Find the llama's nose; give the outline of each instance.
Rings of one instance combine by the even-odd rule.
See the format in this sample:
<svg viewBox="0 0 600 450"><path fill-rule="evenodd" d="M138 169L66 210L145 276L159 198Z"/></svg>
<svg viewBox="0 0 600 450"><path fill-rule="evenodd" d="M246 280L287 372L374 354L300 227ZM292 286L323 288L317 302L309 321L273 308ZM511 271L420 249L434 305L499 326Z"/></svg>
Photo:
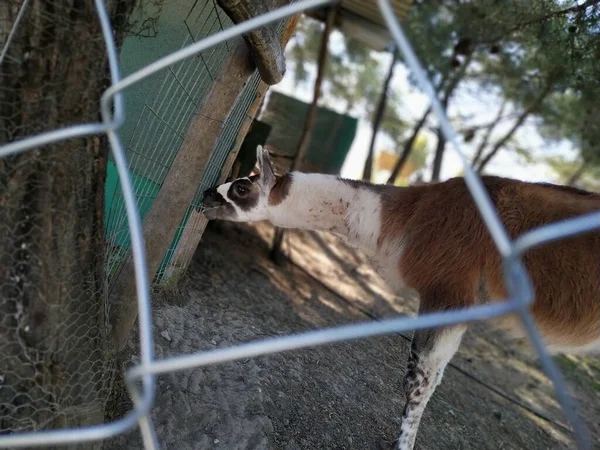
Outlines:
<svg viewBox="0 0 600 450"><path fill-rule="evenodd" d="M211 187L213 188L206 189L203 194L203 198L202 203L205 208L209 208L218 206L223 205L225 201L221 194L217 191L216 187Z"/></svg>

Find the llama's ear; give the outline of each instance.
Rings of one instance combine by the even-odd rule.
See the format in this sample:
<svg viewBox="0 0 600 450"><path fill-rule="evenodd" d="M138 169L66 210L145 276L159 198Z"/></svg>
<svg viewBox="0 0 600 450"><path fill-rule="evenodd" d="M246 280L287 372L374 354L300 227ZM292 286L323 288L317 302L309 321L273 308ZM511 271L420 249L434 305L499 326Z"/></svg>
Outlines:
<svg viewBox="0 0 600 450"><path fill-rule="evenodd" d="M276 177L272 165L269 152L261 146L259 144L257 147L257 161L260 174L259 179L262 186L268 190L270 190L274 185L276 181Z"/></svg>

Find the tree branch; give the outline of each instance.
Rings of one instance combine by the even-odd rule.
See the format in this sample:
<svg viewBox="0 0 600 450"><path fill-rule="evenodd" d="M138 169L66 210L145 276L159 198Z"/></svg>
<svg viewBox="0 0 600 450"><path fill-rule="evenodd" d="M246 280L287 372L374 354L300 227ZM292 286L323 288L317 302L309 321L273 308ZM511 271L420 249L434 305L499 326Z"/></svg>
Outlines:
<svg viewBox="0 0 600 450"><path fill-rule="evenodd" d="M528 108L523 111L509 131L498 141L496 143L490 151L482 160L477 169L477 172L481 174L483 170L491 160L508 141L525 121L529 115L531 115L540 105L552 89L553 84L550 80L544 89L538 97Z"/></svg>
<svg viewBox="0 0 600 450"><path fill-rule="evenodd" d="M498 41L526 27L539 22L543 22L553 18L559 17L571 13L578 13L584 11L588 8L599 4L600 0L586 0L584 3L560 10L551 12L536 18L517 24L508 30L503 34L499 36L481 41L480 44L486 44Z"/></svg>
<svg viewBox="0 0 600 450"><path fill-rule="evenodd" d="M437 131L438 141L433 164L431 181L438 181L440 176L444 152L446 144L446 139L440 127ZM445 112L446 111L450 99L458 85L465 75L468 67L474 54L470 53L460 70L455 76L450 83L441 102Z"/></svg>
<svg viewBox="0 0 600 450"><path fill-rule="evenodd" d="M372 169L376 137L380 128L386 106L387 95L392 78L393 78L394 70L398 54L397 48L394 48L392 59L384 85L380 95L380 97L373 122L373 127L372 136L367 157L366 159L362 178L365 180L370 181L372 176Z"/></svg>
<svg viewBox="0 0 600 450"><path fill-rule="evenodd" d="M483 154L483 153L489 142L489 140L494 130L502 118L507 103L504 99L493 122L488 125L486 132L481 142L476 151L471 164L475 167L479 162Z"/></svg>
<svg viewBox="0 0 600 450"><path fill-rule="evenodd" d="M420 132L425 125L432 110L431 105L425 112L415 126L411 135L404 143L403 150L392 171L387 181L387 184L394 184L397 178L408 159L413 149L414 144ZM443 87L445 85L448 78L448 74L447 72L439 82L436 91L439 92Z"/></svg>
<svg viewBox="0 0 600 450"><path fill-rule="evenodd" d="M395 165L390 176L387 181L387 184L394 184L398 175L401 171L409 157L412 151L415 142L422 128L426 122L428 117L432 110L431 105L425 112L419 121L415 126L411 135L405 142L404 144L402 153Z"/></svg>

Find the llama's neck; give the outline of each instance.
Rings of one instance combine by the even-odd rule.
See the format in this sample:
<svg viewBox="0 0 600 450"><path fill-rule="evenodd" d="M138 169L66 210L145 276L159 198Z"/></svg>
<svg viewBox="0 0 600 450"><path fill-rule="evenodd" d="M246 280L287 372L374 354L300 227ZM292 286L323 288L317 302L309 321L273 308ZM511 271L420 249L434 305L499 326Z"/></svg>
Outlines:
<svg viewBox="0 0 600 450"><path fill-rule="evenodd" d="M346 239L349 243L360 247L366 250L375 250L380 231L380 197L375 187L344 181L332 175L316 174L309 174L294 172L289 190L286 196L279 205L271 207L270 221L277 226L285 228L293 228L332 232Z"/></svg>

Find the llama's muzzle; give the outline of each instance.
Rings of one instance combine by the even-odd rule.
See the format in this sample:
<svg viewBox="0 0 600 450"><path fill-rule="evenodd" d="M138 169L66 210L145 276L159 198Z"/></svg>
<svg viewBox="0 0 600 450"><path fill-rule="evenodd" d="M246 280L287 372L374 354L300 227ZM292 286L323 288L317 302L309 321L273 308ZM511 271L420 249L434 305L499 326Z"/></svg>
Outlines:
<svg viewBox="0 0 600 450"><path fill-rule="evenodd" d="M211 208L221 206L227 204L226 200L223 197L217 190L215 186L204 191L202 203L205 208Z"/></svg>

